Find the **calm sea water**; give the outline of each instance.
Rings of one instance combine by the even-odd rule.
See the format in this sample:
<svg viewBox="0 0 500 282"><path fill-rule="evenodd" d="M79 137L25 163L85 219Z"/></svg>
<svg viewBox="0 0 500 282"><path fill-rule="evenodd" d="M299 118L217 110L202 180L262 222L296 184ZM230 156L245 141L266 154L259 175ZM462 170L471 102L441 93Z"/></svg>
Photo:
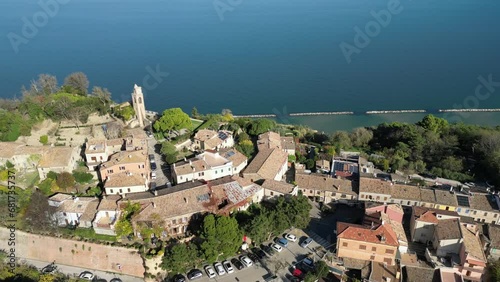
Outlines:
<svg viewBox="0 0 500 282"><path fill-rule="evenodd" d="M479 82L478 77L492 75L494 81L500 81L500 0L444 0L400 1L400 13L392 14L390 22L371 38L370 43L353 55L349 64L338 45L343 41L354 46L355 26L362 28L374 19L370 12L385 9L391 1L383 0L251 0L217 0L61 0L56 13L47 16L48 22L43 25L43 9L33 0L2 0L0 4L0 66L1 98L19 95L20 85L27 84L40 73L56 74L61 82L69 72L85 71L92 84L107 87L115 100L123 101L128 99L134 83L143 85L148 109L159 111L169 107L181 107L188 113L194 105L201 112L219 112L224 108L231 108L235 114L274 113L284 117L291 112L328 111L349 111L452 108L459 105L483 108L500 108L500 86L486 99L471 99ZM395 120L414 121L423 115L399 115L361 116L280 118L285 121L308 124L323 130L344 129ZM491 124L500 124L500 114L475 114L465 118L464 122ZM38 21L38 30L28 36L23 36L23 16L32 24L34 19ZM220 5L234 5L220 18L213 3ZM12 33L24 38L15 53L11 41ZM162 74L155 79L150 73L158 67Z"/></svg>

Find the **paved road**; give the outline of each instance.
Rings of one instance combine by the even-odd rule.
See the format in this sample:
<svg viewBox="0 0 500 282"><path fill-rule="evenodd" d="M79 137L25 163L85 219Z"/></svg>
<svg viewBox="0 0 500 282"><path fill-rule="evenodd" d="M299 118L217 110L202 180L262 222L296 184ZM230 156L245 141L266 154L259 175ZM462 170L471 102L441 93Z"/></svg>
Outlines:
<svg viewBox="0 0 500 282"><path fill-rule="evenodd" d="M155 161L157 166L156 173L156 179L151 181L155 181L158 189L164 188L168 187L168 183L171 183L171 179L170 166L164 162L163 158L160 152L161 146L154 138L148 138L147 143L148 141L148 154L155 154Z"/></svg>
<svg viewBox="0 0 500 282"><path fill-rule="evenodd" d="M91 269L85 269L72 266L63 265L57 262L56 263L59 272L70 275L78 276L81 272L85 271L89 271L95 274L96 277L105 279L109 281L113 278L120 278L124 282L135 282L144 281L143 278L134 277L125 275L118 274L105 272ZM20 262L25 262L32 265L40 269L51 263L49 262L45 262L36 260L28 259L20 259Z"/></svg>

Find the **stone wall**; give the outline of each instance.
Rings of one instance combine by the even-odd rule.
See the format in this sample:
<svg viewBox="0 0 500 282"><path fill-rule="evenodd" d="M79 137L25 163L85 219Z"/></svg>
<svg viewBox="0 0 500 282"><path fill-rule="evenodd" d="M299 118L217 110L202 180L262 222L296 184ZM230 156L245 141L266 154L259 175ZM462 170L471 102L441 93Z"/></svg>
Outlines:
<svg viewBox="0 0 500 282"><path fill-rule="evenodd" d="M37 235L23 232L16 230L15 234L16 252L15 250L16 257L50 262L55 261L59 264L119 273L139 277L143 277L145 270L143 264L143 260L137 250L120 247L116 247L73 240ZM1 227L0 230L0 249L8 250L12 247L8 245L8 239L10 235L9 229ZM121 270L118 269L118 264L121 264Z"/></svg>

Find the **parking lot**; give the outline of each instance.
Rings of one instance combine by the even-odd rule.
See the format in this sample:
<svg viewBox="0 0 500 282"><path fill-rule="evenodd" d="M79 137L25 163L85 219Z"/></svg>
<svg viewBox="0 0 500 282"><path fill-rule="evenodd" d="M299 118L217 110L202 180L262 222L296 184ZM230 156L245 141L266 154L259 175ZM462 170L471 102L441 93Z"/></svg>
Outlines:
<svg viewBox="0 0 500 282"><path fill-rule="evenodd" d="M156 174L156 179L150 181L157 183L156 184L156 189L167 188L165 187L170 187L171 183L171 175L170 166L164 162L163 158L160 152L161 148L161 144L157 142L153 137L147 139L148 145L148 154L153 154L155 157L155 162L158 168L154 171Z"/></svg>
<svg viewBox="0 0 500 282"><path fill-rule="evenodd" d="M294 230L290 232L298 237L298 241L294 242L289 241L287 247L283 247L283 250L254 263L254 265L250 267L246 267L238 271L233 264L234 272L235 273L227 274L210 279L207 276L203 268L199 268L203 271L203 278L197 281L217 281L224 282L235 281L250 282L265 281L265 277L271 276L270 273L276 273L277 277L277 281L289 281L288 277L291 277L292 266L306 257L310 254L312 254L314 260L321 259L315 254L314 249L320 245L314 241L306 248L303 248L299 245L308 235L301 230ZM267 245L272 242L269 241L263 244Z"/></svg>

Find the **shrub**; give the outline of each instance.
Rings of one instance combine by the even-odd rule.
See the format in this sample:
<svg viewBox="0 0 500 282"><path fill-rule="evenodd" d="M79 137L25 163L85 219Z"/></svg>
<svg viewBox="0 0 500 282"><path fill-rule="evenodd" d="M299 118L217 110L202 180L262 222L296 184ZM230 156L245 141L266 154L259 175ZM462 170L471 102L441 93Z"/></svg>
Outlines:
<svg viewBox="0 0 500 282"><path fill-rule="evenodd" d="M66 189L73 186L75 182L75 179L73 175L67 172L63 172L57 176L57 178L56 182L59 187L63 189Z"/></svg>
<svg viewBox="0 0 500 282"><path fill-rule="evenodd" d="M39 142L43 144L43 145L47 145L48 143L48 137L47 135L43 135L41 136L40 137Z"/></svg>
<svg viewBox="0 0 500 282"><path fill-rule="evenodd" d="M47 174L47 178L54 180L56 180L58 175L57 173L53 171L49 171Z"/></svg>
<svg viewBox="0 0 500 282"><path fill-rule="evenodd" d="M93 178L93 175L89 173L78 171L73 171L73 176L76 182L81 183L86 183L90 182Z"/></svg>

